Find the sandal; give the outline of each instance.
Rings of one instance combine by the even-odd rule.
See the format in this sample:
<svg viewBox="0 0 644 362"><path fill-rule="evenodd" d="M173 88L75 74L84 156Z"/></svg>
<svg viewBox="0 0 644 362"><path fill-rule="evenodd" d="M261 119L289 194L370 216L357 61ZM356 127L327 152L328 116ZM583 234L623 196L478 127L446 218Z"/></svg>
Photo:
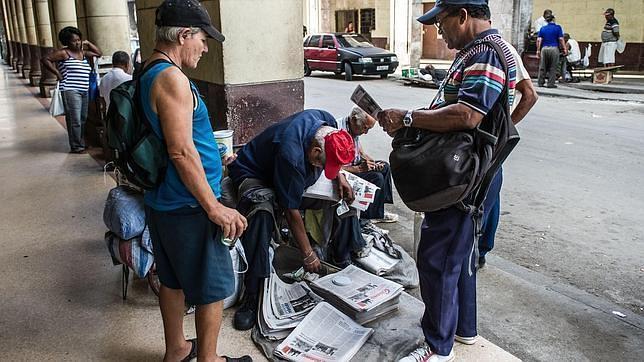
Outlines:
<svg viewBox="0 0 644 362"><path fill-rule="evenodd" d="M181 362L188 362L193 359L197 357L197 339L195 338L193 339L191 339L187 341L191 343L191 349L189 353L186 357L181 360Z"/></svg>

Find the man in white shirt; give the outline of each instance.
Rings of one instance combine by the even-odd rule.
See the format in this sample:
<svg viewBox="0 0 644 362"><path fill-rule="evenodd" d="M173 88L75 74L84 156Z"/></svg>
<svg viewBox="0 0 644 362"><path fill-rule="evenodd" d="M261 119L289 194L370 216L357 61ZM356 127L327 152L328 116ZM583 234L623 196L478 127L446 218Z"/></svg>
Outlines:
<svg viewBox="0 0 644 362"><path fill-rule="evenodd" d="M113 68L101 79L99 86L100 93L105 103L105 110L109 109L110 101L110 92L115 88L121 84L132 79L132 75L128 74L129 69L130 57L126 52L120 51L116 51L112 57L112 64Z"/></svg>
<svg viewBox="0 0 644 362"><path fill-rule="evenodd" d="M574 39L572 39L568 33L564 33L564 40L568 49L568 53L569 55L565 58L563 67L562 68L562 73L564 76L564 80L568 82L573 81L572 72L572 68L581 68L581 53L580 48L578 42Z"/></svg>
<svg viewBox="0 0 644 362"><path fill-rule="evenodd" d="M552 10L548 9L545 9L542 16L533 22L533 34L538 34L540 29L544 26L548 24L548 23L545 18L552 15Z"/></svg>

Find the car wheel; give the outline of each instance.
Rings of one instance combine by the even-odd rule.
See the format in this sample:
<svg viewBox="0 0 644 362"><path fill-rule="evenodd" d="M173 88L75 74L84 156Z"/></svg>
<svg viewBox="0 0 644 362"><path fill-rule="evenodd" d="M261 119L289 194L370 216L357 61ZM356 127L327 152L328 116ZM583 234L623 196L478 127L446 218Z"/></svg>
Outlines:
<svg viewBox="0 0 644 362"><path fill-rule="evenodd" d="M304 76L310 76L311 74L311 70L308 65L306 61L304 61Z"/></svg>
<svg viewBox="0 0 644 362"><path fill-rule="evenodd" d="M380 77L382 79L386 79L388 78L388 74L381 74Z"/></svg>
<svg viewBox="0 0 644 362"><path fill-rule="evenodd" d="M350 63L348 63L348 62L344 64L345 76L345 80L348 81L352 81L352 69Z"/></svg>

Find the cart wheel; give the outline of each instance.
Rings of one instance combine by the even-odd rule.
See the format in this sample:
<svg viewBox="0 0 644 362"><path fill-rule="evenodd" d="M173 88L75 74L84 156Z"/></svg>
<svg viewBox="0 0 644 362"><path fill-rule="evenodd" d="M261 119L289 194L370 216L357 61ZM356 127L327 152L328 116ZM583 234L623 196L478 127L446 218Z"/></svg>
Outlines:
<svg viewBox="0 0 644 362"><path fill-rule="evenodd" d="M147 276L148 283L151 289L157 297L159 296L160 284L160 283L157 272L156 271L156 264L153 264L148 273Z"/></svg>

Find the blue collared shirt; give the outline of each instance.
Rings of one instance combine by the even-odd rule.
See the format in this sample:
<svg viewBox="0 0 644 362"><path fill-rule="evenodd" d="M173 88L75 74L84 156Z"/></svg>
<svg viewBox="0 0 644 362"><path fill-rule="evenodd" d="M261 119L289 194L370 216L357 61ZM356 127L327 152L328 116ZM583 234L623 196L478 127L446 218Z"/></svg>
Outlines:
<svg viewBox="0 0 644 362"><path fill-rule="evenodd" d="M542 38L542 47L559 47L559 38L563 38L563 31L560 25L553 23L555 22L551 22L544 26L539 30L538 37Z"/></svg>

